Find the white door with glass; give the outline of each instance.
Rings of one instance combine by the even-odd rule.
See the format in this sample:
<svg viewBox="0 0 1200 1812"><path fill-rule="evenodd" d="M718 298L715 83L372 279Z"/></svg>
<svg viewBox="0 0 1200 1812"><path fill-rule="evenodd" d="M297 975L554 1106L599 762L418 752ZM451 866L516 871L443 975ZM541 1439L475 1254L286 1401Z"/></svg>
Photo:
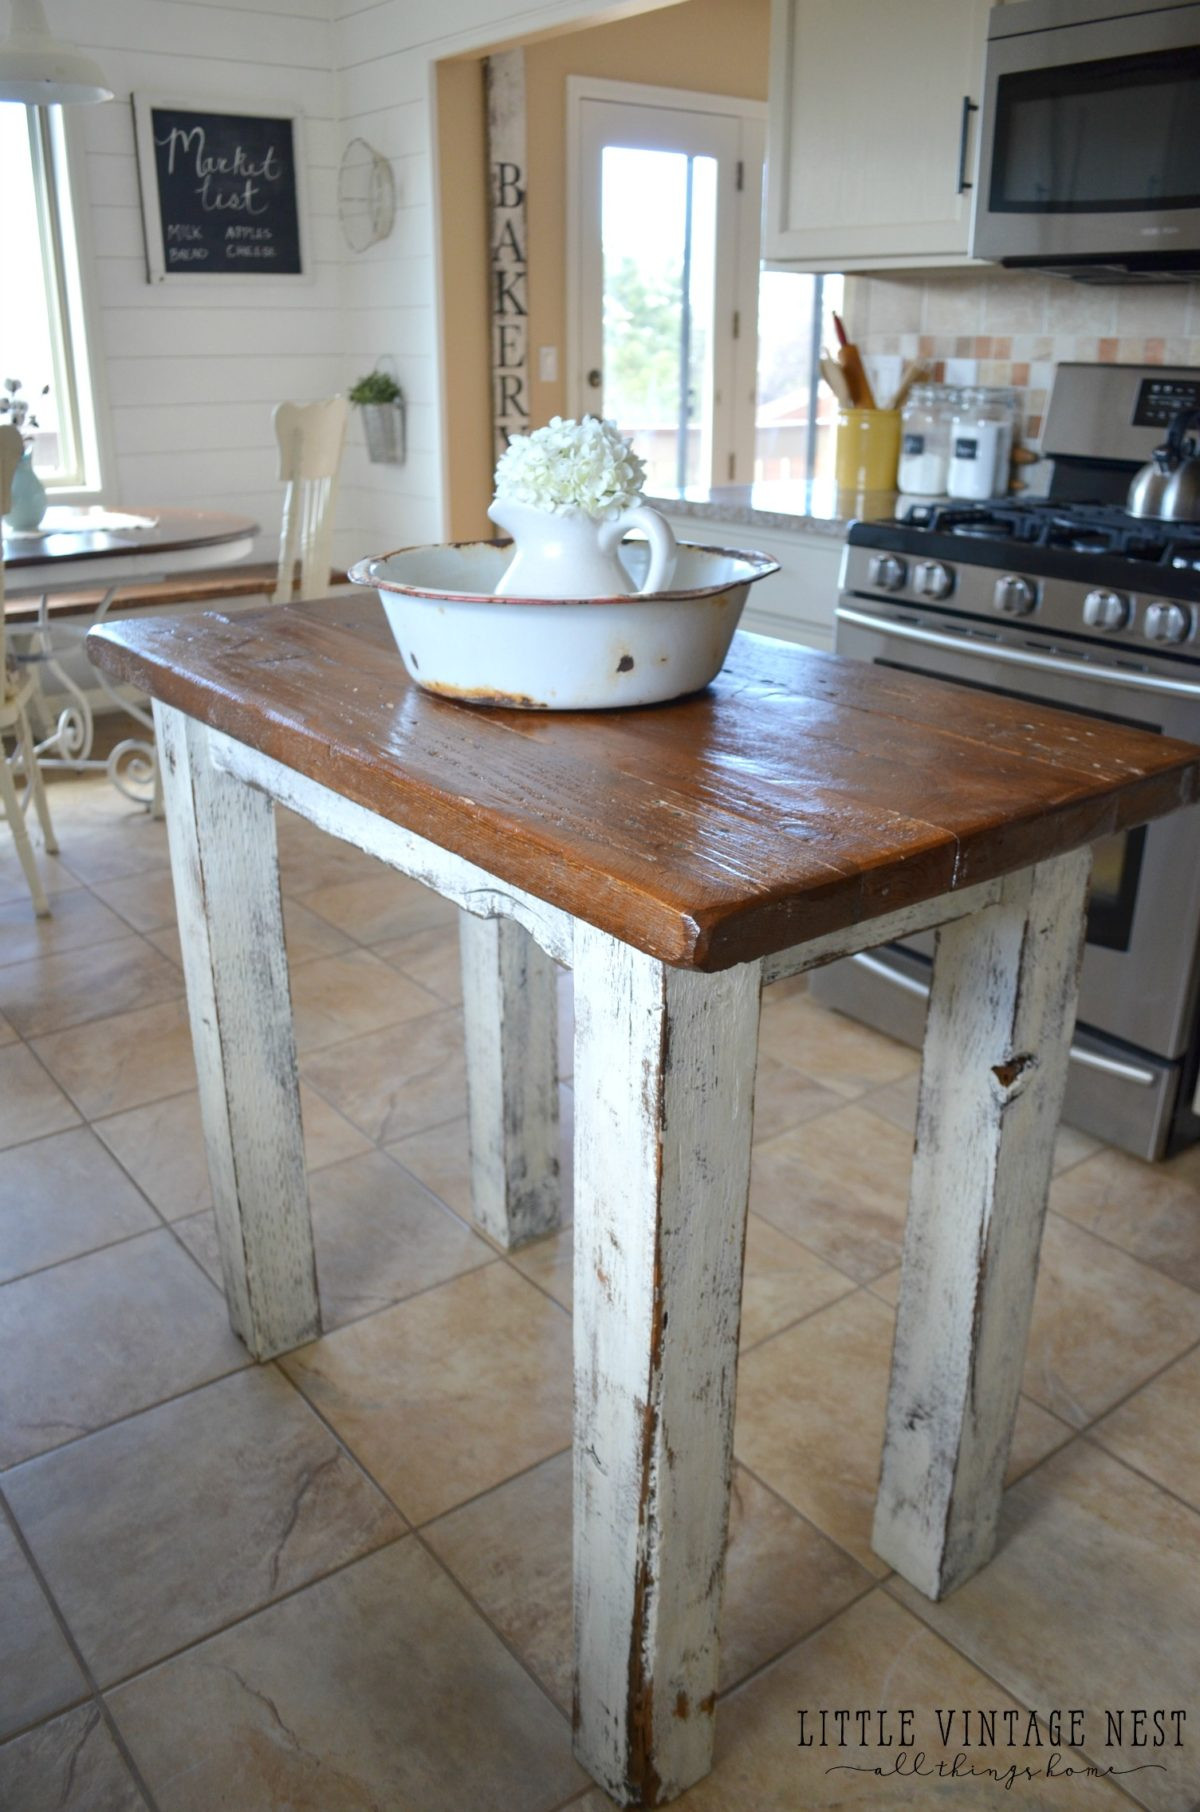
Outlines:
<svg viewBox="0 0 1200 1812"><path fill-rule="evenodd" d="M614 419L648 464L647 488L653 495L681 487L750 482L753 470L757 300L764 108L736 99L572 78L568 83L568 254L573 293L569 306L568 391L572 412Z"/></svg>

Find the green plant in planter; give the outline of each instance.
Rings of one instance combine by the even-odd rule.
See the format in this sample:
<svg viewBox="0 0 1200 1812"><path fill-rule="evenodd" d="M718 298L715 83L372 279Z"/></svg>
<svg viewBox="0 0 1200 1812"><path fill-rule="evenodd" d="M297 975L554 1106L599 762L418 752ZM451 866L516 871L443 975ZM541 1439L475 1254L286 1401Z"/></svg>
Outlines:
<svg viewBox="0 0 1200 1812"><path fill-rule="evenodd" d="M387 372L376 370L357 380L348 392L348 400L355 405L384 405L401 401L402 391L397 381Z"/></svg>
<svg viewBox="0 0 1200 1812"><path fill-rule="evenodd" d="M395 378L386 371L376 369L358 380L348 391L348 400L361 409L369 459L375 464L399 464L404 463L406 448L404 392Z"/></svg>

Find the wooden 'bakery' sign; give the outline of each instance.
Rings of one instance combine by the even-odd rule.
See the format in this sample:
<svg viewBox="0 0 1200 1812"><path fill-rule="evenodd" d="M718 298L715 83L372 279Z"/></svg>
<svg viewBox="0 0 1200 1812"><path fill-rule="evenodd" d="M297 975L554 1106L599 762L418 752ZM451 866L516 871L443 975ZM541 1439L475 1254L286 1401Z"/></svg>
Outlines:
<svg viewBox="0 0 1200 1812"><path fill-rule="evenodd" d="M300 119L291 111L239 113L194 102L171 102L133 96L149 281L239 276L304 277Z"/></svg>

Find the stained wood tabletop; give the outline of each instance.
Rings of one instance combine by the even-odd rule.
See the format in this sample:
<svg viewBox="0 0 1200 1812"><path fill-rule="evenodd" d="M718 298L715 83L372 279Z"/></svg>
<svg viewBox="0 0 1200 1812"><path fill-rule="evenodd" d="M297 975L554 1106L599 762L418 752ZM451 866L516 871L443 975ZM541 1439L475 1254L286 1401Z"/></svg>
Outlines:
<svg viewBox="0 0 1200 1812"><path fill-rule="evenodd" d="M723 672L706 692L665 706L606 713L538 713L470 706L425 694L409 680L375 597L370 594L239 613L110 622L88 636L88 654L103 669L363 806L669 963L714 971L1029 865L1194 802L1200 794L1200 748L1118 725L749 635L737 636Z"/></svg>

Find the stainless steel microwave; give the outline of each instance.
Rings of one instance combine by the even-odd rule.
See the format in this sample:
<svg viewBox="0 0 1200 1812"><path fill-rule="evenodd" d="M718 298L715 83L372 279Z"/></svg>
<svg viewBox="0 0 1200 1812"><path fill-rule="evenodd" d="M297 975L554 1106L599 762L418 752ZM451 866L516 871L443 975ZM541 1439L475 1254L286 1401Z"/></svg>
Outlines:
<svg viewBox="0 0 1200 1812"><path fill-rule="evenodd" d="M993 7L990 15L971 241L973 255L1007 265L1047 268L1097 282L1184 279L1200 273L1200 0L1021 0Z"/></svg>

